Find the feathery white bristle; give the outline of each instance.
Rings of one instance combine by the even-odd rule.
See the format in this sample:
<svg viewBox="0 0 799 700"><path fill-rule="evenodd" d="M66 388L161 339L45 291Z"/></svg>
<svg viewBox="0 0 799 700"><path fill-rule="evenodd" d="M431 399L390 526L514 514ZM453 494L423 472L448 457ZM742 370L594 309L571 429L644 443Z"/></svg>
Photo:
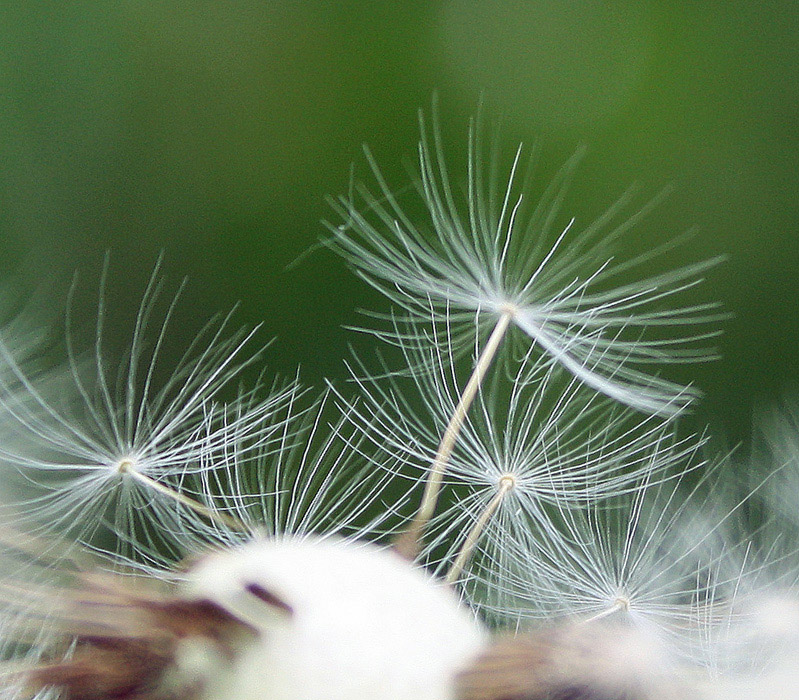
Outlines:
<svg viewBox="0 0 799 700"><path fill-rule="evenodd" d="M659 304L680 296L700 282L704 273L718 260L699 263L636 282L613 285L633 264L616 262L612 246L651 205L624 222L614 223L621 203L580 231L573 218L557 230L564 189L576 164L576 157L567 163L537 204L529 204L520 190L521 145L507 172L504 190L483 179L480 125L470 127L466 196L459 198L445 163L438 124L434 123L431 143L421 116L422 136L419 147L419 196L426 213L423 221L412 221L370 157L378 192L374 193L364 185L357 186L357 198L341 198L335 205L343 223L331 224L332 246L344 254L355 270L413 318L425 320L432 309L435 318L456 317L460 322L476 315L484 329L508 312L513 326L525 334L536 350L550 357L592 389L641 412L674 416L697 395L696 390L668 380L649 370L654 363L697 362L713 355L700 345L717 332L702 330L681 337L652 335L655 331L719 320L712 304L686 305L663 312ZM378 334L390 340L391 331Z"/></svg>
<svg viewBox="0 0 799 700"><path fill-rule="evenodd" d="M338 202L331 246L395 303L390 326L372 333L385 344L376 369L362 356L352 361L349 386L330 385L318 399L295 382L233 387L261 354L250 349L253 331L230 331L230 315L212 319L169 373L161 357L177 297L157 322L154 307L163 285L156 267L133 324L128 356L117 362L106 351L102 293L95 336L82 345L68 322L64 372L40 373L35 344L0 331L0 468L24 495L6 491L0 551L0 624L3 698L90 700L473 700L536 700L552 697L720 698L794 697L799 646L799 516L799 420L784 410L745 494L738 494L723 459L708 458L705 436L686 436L678 422L698 391L661 375L669 363L708 360L706 324L718 318L714 305L692 302L693 290L714 260L630 282L628 274L659 251L624 263L615 257L615 245L651 207L622 222L628 196L587 226L562 212L565 190L578 158L570 159L540 198L525 193L521 148L503 175L497 161L486 174L479 125L472 127L463 197L447 167L437 123L429 137L424 124L419 151L421 220L413 220L373 163L376 191L361 185Z"/></svg>
<svg viewBox="0 0 799 700"><path fill-rule="evenodd" d="M88 360L75 349L68 327L68 361L63 373L40 375L29 371L1 338L0 348L0 410L7 439L0 446L0 458L7 481L15 478L26 495L14 507L14 516L32 530L90 542L104 532L115 536L126 551L138 537L153 551L166 547L181 552L180 539L192 532L202 538L206 518L178 505L174 495L187 477L215 468L231 449L236 449L240 460L250 459L261 453L279 431L278 417L292 390L256 386L225 403L219 397L260 354L248 350L254 331L231 331L227 337L230 317L210 321L187 349L181 361L161 387L154 385L162 344L179 294L170 302L160 327L146 337L154 305L164 286L157 266L143 296L131 336L129 356L120 363L105 356L103 320L103 280L93 347ZM158 536L149 525L154 519L161 528Z"/></svg>

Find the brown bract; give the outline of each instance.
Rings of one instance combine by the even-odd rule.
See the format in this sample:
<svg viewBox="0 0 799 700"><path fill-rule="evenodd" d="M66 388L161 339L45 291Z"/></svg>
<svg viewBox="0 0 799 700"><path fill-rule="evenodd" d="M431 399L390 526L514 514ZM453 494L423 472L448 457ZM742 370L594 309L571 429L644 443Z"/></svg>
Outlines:
<svg viewBox="0 0 799 700"><path fill-rule="evenodd" d="M206 600L186 600L153 592L131 592L124 577L104 575L87 577L84 585L57 614L58 633L70 648L62 659L42 663L24 673L24 685L33 692L49 686L60 688L65 700L184 700L197 697L202 690L208 675L232 663L238 648L256 633L251 627L212 601ZM191 650L201 652L205 673L194 667L188 658Z"/></svg>
<svg viewBox="0 0 799 700"><path fill-rule="evenodd" d="M651 642L635 631L611 625L566 624L533 633L500 637L466 670L459 675L456 682L456 700L674 700L691 697L684 693L678 678L656 653L651 653ZM650 661L642 666L640 653Z"/></svg>

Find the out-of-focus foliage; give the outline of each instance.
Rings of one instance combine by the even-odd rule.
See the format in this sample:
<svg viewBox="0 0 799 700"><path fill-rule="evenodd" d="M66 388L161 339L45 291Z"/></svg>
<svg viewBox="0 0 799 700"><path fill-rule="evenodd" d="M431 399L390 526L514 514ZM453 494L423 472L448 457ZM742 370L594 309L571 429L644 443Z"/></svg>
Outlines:
<svg viewBox="0 0 799 700"><path fill-rule="evenodd" d="M701 299L718 298L734 315L721 342L723 362L684 370L708 395L702 414L720 420L734 440L746 434L752 403L774 396L799 370L799 243L799 8L790 3L569 2L473 1L384 3L224 1L184 3L156 0L108 3L86 0L68 3L4 3L0 9L0 247L3 274L18 273L25 289L44 289L59 306L68 275L80 267L93 279L106 249L124 275L109 288L132 294L149 275L159 251L165 248L168 271L192 276L198 312L179 318L188 336L211 311L242 301L242 321L261 321L279 339L269 357L272 368L290 373L299 361L309 378L345 376L340 361L350 337L340 325L358 321L351 309L376 302L328 251L318 251L285 270L324 235L325 195L346 191L351 161L364 173L361 143L369 142L389 181L403 188L408 180L401 164L415 161L416 113L438 91L445 139L453 153L465 153L467 118L483 100L486 114L500 117L502 144L541 142L541 173L550 173L582 144L590 147L563 210L588 222L634 181L650 194L673 182L678 188L641 227L626 255L641 253L695 225L700 230L684 250L675 251L673 265L726 252L730 262L712 273Z"/></svg>

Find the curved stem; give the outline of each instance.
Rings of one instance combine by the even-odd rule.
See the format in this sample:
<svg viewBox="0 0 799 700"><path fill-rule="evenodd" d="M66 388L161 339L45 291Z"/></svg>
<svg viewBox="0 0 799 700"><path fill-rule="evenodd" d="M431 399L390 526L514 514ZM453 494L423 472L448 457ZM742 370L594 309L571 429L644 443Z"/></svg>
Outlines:
<svg viewBox="0 0 799 700"><path fill-rule="evenodd" d="M513 310L505 310L499 318L477 361L445 430L427 476L423 496L418 510L408 529L395 543L395 547L400 553L409 558L415 558L419 551L421 538L425 527L434 514L442 484L455 444L466 419L468 411L506 333L513 315Z"/></svg>
<svg viewBox="0 0 799 700"><path fill-rule="evenodd" d="M476 521L467 535L457 557L447 573L445 579L447 583L454 583L459 577L472 554L479 538L489 521L496 511L505 497L517 484L512 476L508 475L501 478L497 492Z"/></svg>
<svg viewBox="0 0 799 700"><path fill-rule="evenodd" d="M238 531L249 532L250 528L240 520L228 514L213 509L193 499L134 469L127 468L123 473L139 481L148 487L182 504L211 521L231 528Z"/></svg>

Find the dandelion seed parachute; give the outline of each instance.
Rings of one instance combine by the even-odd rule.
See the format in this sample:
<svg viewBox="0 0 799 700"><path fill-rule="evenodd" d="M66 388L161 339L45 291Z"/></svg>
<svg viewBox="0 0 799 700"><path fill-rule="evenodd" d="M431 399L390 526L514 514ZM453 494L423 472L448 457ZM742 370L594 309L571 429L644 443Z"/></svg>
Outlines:
<svg viewBox="0 0 799 700"><path fill-rule="evenodd" d="M634 263L615 263L610 248L635 221L614 225L619 206L585 228L559 220L563 191L575 163L570 160L536 206L521 198L520 153L500 188L497 163L485 177L479 125L472 128L465 200L457 198L442 155L438 127L420 143L421 193L427 220L413 223L375 168L379 193L358 188L367 210L351 197L340 200L333 245L403 309L390 330L375 333L401 349L399 367L386 360L377 377L359 360L353 367L354 386L311 398L294 382L253 387L228 397L225 390L257 359L248 332L229 333L229 316L211 322L160 389L156 378L173 303L147 346L161 284L155 274L138 312L128 359L114 365L104 350L101 306L92 357L85 363L70 344L64 377L39 376L6 342L0 344L0 427L13 429L19 439L0 444L0 461L30 483L20 523L42 537L4 536L0 560L0 677L3 698L82 700L222 700L505 700L710 697L741 696L756 668L774 685L796 657L794 644L783 657L747 639L738 648L757 651L755 662L737 676L713 658L731 648L764 567L750 561L747 543L716 547L727 516L705 511L706 492L683 503L685 481L705 464L697 454L703 440L678 437L676 420L695 392L652 373L654 363L705 359L703 329L674 340L665 333L678 324L705 323L715 316L712 305L687 305L670 312L660 306L695 285L711 261L635 283L621 281ZM418 538L420 558L412 562L384 543L402 529ZM422 481L425 488L416 516L407 514Z"/></svg>
<svg viewBox="0 0 799 700"><path fill-rule="evenodd" d="M719 524L703 516L706 495L701 488L692 492L675 482L643 483L640 490L599 500L582 510L560 511L561 518L540 538L531 527L526 536L501 549L498 541L489 541L499 533L488 533L484 558L469 585L473 596L483 604L488 619L516 617L516 625L535 620L567 618L585 623L608 620L635 628L658 641L673 659L683 658L699 667L705 662L694 653L695 639L691 630L698 630L699 612L709 599L727 594L734 590L735 578L724 566L728 552L713 549Z"/></svg>
<svg viewBox="0 0 799 700"><path fill-rule="evenodd" d="M654 375L649 370L654 363L691 362L713 357L700 344L716 331L700 331L684 337L645 337L643 332L718 321L713 304L688 305L663 311L657 305L677 296L699 283L703 273L718 261L710 260L633 283L614 284L634 263L615 263L611 247L648 209L622 223L613 223L624 200L577 234L575 220L570 221L554 236L566 185L576 164L576 157L567 163L537 204L529 206L522 191L527 177L520 175L522 151L520 147L500 188L494 178L485 181L479 123L470 127L466 201L458 199L444 159L439 126L434 121L431 145L421 114L422 138L419 145L420 180L417 190L426 214L425 221L411 220L369 155L378 193L359 183L351 197L342 197L334 204L343 222L329 225L334 237L331 245L345 256L356 272L414 318L427 319L431 309L438 318L466 325L466 334L456 327L454 337L468 343L471 322L476 314L483 329L508 319L539 351L549 355L588 386L639 411L674 416L697 395L695 390ZM377 333L390 341L392 332Z"/></svg>
<svg viewBox="0 0 799 700"><path fill-rule="evenodd" d="M464 533L490 509L491 515L477 548L491 547L507 552L513 545L529 541L531 531L538 537L558 536L553 519L562 519L564 510L579 511L604 498L631 493L702 467L702 460L690 461L703 442L692 437L676 440L671 437L673 425L659 417L641 415L589 389L552 359L528 351L517 360L513 375L498 370L481 383L471 411L460 426L457 441L448 459L445 481L448 505L441 505L431 525L428 543L421 556L431 564L450 565L463 545ZM340 399L348 417L374 445L375 468L401 475L424 474L436 459L440 438L459 403L459 378L450 335L431 324L425 337L420 330L412 343L406 334L401 343L404 365L414 368L409 377L402 372L369 378L364 362L351 370L359 391L359 406Z"/></svg>
<svg viewBox="0 0 799 700"><path fill-rule="evenodd" d="M162 386L155 387L162 345L181 290L168 304L161 325L148 337L148 326L164 284L156 267L139 307L126 360L118 365L105 356L103 318L103 278L92 358L84 359L73 346L72 330L67 326L67 368L62 372L43 375L29 372L6 343L0 338L0 409L3 415L3 430L12 437L0 447L4 479L27 485L28 496L13 507L14 516L32 530L94 543L103 532L113 537L124 551L137 546L156 552L166 547L181 556L185 544L181 539L205 538L206 520L174 499L184 481L215 466L228 452L235 449L240 460L248 460L266 449L280 429L277 417L295 388L256 386L225 403L221 397L246 367L259 358L260 350L249 351L254 331L229 331L230 316L211 320L198 335Z"/></svg>

